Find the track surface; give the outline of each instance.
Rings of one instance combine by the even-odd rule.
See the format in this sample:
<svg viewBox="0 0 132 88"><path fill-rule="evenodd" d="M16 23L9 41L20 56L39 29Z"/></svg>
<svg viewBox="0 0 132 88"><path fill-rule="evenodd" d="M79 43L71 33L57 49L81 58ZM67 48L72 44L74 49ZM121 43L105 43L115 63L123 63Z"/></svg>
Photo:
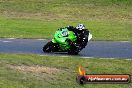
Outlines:
<svg viewBox="0 0 132 88"><path fill-rule="evenodd" d="M110 58L127 58L132 59L132 42L119 42L103 41L93 41L89 42L85 49L84 49L80 52L78 56L89 57L93 57ZM40 54L44 55L48 53L43 53L42 49L43 45L45 45L48 41L49 40L45 40L29 39L0 39L0 53L29 53ZM68 55L66 54L51 54L54 55Z"/></svg>

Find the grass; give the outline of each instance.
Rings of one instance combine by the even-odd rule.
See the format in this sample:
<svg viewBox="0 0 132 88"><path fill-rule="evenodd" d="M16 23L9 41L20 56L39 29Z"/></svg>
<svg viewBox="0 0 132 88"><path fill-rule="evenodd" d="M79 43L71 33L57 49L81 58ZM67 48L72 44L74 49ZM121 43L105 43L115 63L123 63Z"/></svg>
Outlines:
<svg viewBox="0 0 132 88"><path fill-rule="evenodd" d="M126 84L89 84L82 86L81 86L77 84L75 79L78 73L78 71L77 70L79 65L82 65L85 69L88 74L128 74L132 75L132 61L125 60L121 59L116 59L112 60L108 59L90 58L85 59L77 57L63 57L55 56L57 57L51 56L42 56L30 54L31 55L21 54L0 54L0 88L48 88L46 87L51 88L55 87L58 88L78 88L82 87L86 88L90 87L95 88L130 88L132 87L132 83ZM48 68L45 70L43 71L38 69L46 68L44 67ZM56 71L51 69L55 69L58 71ZM47 69L49 72L46 72ZM51 72L52 70L52 73L49 73ZM25 69L24 67L25 65Z"/></svg>
<svg viewBox="0 0 132 88"><path fill-rule="evenodd" d="M132 41L132 0L0 0L0 38L5 38L9 37L18 38L44 38L51 39L54 33L59 27L63 27L69 25L75 26L79 23L84 23L88 29L90 29L93 35L93 40L111 40L118 41L122 40L127 41ZM23 54L0 54L0 88L55 88L53 87L60 88L78 88L82 87L87 88L130 88L132 87L132 83L126 84L90 84L82 86L78 85L75 80L76 76L78 72L77 70L79 65L83 66L88 74L128 74L132 75L132 61L123 60L115 59L114 60L106 59L93 58L85 59L77 57L66 57L42 56L30 54L31 55Z"/></svg>
<svg viewBox="0 0 132 88"><path fill-rule="evenodd" d="M132 1L130 0L78 0L27 0L3 0L1 1L0 2L0 37L3 38L11 37L18 38L46 38L50 39L52 38L55 31L60 27L65 27L63 26L71 25L75 26L79 23L83 23L87 26L86 27L90 29L93 35L93 40L117 40L132 41L132 20L131 22L132 14L131 16L132 12L131 13L132 7Z"/></svg>

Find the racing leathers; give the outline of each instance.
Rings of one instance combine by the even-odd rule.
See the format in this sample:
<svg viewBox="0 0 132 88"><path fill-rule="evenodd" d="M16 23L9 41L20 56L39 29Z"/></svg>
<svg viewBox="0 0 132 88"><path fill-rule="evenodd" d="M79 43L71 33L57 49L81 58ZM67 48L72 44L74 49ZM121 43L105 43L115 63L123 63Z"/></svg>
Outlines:
<svg viewBox="0 0 132 88"><path fill-rule="evenodd" d="M77 27L69 26L66 28L70 31L73 31L77 37L77 40L75 45L80 51L81 49L82 51L83 47L84 49L87 44L88 40L89 31L90 30L86 29L79 30L75 28Z"/></svg>

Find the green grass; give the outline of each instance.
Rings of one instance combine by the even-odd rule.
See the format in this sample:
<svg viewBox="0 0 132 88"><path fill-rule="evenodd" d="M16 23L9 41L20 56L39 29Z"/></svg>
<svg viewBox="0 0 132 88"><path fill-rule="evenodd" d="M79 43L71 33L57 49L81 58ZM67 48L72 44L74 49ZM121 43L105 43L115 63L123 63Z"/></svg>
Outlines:
<svg viewBox="0 0 132 88"><path fill-rule="evenodd" d="M84 23L88 29L90 29L93 35L93 40L113 40L118 41L116 40L132 41L132 0L0 0L0 37L3 38L11 37L18 38L44 38L51 39L54 33L59 27L63 27L69 25L75 26L79 23ZM89 88L132 88L132 83L126 84L89 84L82 86L78 85L75 80L78 72L77 70L79 65L83 66L88 74L128 74L132 75L132 61L123 60L115 59L114 60L106 59L93 58L85 59L77 57L61 57L32 55L32 54L28 55L24 54L0 54L0 88L55 88L53 87L60 88L82 88L80 87ZM44 68L48 66L49 70L56 69L60 71L51 74L44 71L37 72L26 70L33 67L37 70L39 66ZM22 70L18 70L18 68L25 66L27 69Z"/></svg>
<svg viewBox="0 0 132 88"><path fill-rule="evenodd" d="M86 27L90 29L93 35L93 40L125 40L132 41L132 20L131 22L132 14L132 0L36 0L7 0L4 0L0 1L0 37L5 38L9 37L22 38L46 38L50 39L52 38L54 33L59 27L63 27L68 25L72 25L76 26L79 23L83 23L87 26Z"/></svg>
<svg viewBox="0 0 132 88"><path fill-rule="evenodd" d="M51 56L42 56L30 54L31 55L21 54L0 54L0 88L54 88L52 87L61 88L82 88L80 87L89 88L130 88L132 87L132 83L126 84L87 84L83 86L78 85L75 80L78 73L77 68L78 70L79 65L82 65L85 69L88 75L89 74L128 74L132 75L132 61L125 60L121 59L116 59L112 60L108 59L90 58L85 59L77 57L61 57L55 56L57 57ZM31 67L35 67L37 68L34 70L40 69L36 66L45 67L49 67L48 71L49 70L55 68L59 70L59 71L51 74L47 72L43 71L45 72L38 71L36 72L26 70L29 69ZM19 67L21 66L25 66L27 67L23 70L19 70L14 67Z"/></svg>

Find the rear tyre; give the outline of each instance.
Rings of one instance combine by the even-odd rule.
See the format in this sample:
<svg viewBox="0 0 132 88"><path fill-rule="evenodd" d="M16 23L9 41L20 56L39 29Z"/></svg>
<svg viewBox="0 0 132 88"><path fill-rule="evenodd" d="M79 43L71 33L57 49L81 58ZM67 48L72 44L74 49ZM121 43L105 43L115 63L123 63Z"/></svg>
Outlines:
<svg viewBox="0 0 132 88"><path fill-rule="evenodd" d="M73 55L77 55L79 52L77 47L73 44L71 44L71 47L69 51L68 49L68 54Z"/></svg>
<svg viewBox="0 0 132 88"><path fill-rule="evenodd" d="M72 51L71 50L67 52L69 53L68 54L72 55L76 55L80 52Z"/></svg>

